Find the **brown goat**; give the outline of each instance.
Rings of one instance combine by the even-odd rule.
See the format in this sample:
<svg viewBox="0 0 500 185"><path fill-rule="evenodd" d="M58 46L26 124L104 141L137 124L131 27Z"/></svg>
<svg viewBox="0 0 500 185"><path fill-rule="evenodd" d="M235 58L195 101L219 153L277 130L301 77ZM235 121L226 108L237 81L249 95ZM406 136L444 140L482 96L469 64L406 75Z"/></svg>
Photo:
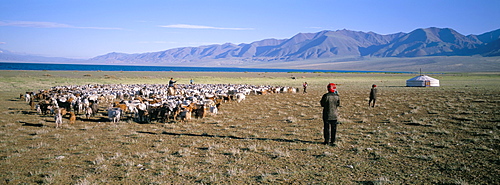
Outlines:
<svg viewBox="0 0 500 185"><path fill-rule="evenodd" d="M70 116L69 121L70 124L75 124L76 120L76 116L74 112L70 112Z"/></svg>
<svg viewBox="0 0 500 185"><path fill-rule="evenodd" d="M206 112L207 112L205 108L205 105L203 104L196 104L194 109L193 110L194 114L195 112L195 118L198 119L206 117Z"/></svg>

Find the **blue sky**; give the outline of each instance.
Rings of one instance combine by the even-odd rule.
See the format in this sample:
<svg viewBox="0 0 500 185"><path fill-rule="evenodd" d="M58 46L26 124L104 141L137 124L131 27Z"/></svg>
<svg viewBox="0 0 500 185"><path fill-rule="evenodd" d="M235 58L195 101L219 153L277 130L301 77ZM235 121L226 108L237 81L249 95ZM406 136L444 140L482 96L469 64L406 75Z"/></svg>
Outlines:
<svg viewBox="0 0 500 185"><path fill-rule="evenodd" d="M152 52L181 47L229 43L240 44L271 38L283 39L291 37L298 33L312 33L324 30L336 30L345 29L383 34L402 32L408 33L418 28L438 27L443 28L452 28L465 35L478 34L500 29L500 0L133 0L0 0L0 49L20 53L73 58L89 58L112 52L135 53Z"/></svg>

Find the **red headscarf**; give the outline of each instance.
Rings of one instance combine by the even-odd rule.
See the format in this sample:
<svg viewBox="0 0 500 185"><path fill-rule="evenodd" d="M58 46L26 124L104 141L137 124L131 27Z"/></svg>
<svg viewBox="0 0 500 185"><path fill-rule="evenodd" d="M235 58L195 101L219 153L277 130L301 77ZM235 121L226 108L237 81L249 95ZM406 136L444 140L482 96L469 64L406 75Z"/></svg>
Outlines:
<svg viewBox="0 0 500 185"><path fill-rule="evenodd" d="M331 92L332 93L336 91L336 84L332 83L329 83L327 86L328 92Z"/></svg>

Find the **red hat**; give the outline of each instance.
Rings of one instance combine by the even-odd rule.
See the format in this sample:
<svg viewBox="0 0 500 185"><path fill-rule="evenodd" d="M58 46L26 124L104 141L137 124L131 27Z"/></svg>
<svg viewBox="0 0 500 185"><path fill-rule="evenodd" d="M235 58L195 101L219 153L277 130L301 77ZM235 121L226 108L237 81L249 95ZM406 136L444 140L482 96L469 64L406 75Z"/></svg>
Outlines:
<svg viewBox="0 0 500 185"><path fill-rule="evenodd" d="M377 87L374 83L372 86L373 87Z"/></svg>
<svg viewBox="0 0 500 185"><path fill-rule="evenodd" d="M329 83L327 86L328 92L331 92L332 93L336 91L336 84L332 83Z"/></svg>

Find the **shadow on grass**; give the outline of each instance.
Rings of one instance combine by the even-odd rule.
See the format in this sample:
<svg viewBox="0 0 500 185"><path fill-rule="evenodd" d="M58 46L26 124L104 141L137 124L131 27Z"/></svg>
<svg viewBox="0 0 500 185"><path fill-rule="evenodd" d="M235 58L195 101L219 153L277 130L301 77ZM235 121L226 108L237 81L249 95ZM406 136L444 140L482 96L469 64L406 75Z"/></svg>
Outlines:
<svg viewBox="0 0 500 185"><path fill-rule="evenodd" d="M356 181L358 184L363 185L376 185L383 184L386 182L376 181Z"/></svg>
<svg viewBox="0 0 500 185"><path fill-rule="evenodd" d="M433 125L427 124L416 123L412 122L405 123L406 125L415 126L432 127L433 127Z"/></svg>
<svg viewBox="0 0 500 185"><path fill-rule="evenodd" d="M22 113L23 114L32 115L36 115L39 114L35 111L27 111L23 110Z"/></svg>
<svg viewBox="0 0 500 185"><path fill-rule="evenodd" d="M36 124L36 123L20 122L21 123L23 123L22 127L23 126L28 126L39 127L43 127L44 125L40 123Z"/></svg>
<svg viewBox="0 0 500 185"><path fill-rule="evenodd" d="M105 122L109 122L111 121L107 118L101 117L92 117L88 119L84 118L77 118L77 120L80 120L85 122L89 122L100 123Z"/></svg>
<svg viewBox="0 0 500 185"><path fill-rule="evenodd" d="M245 137L231 136L219 135L201 134L181 133L176 133L163 131L161 134L176 136L187 136L200 137L219 138L239 139L244 140L258 140L265 141L267 140L281 142L293 142L298 143L317 144L322 144L322 142L308 141L297 139L290 139L270 138L263 138ZM137 133L150 134L154 135L158 135L159 133L150 132L146 131L137 131Z"/></svg>

